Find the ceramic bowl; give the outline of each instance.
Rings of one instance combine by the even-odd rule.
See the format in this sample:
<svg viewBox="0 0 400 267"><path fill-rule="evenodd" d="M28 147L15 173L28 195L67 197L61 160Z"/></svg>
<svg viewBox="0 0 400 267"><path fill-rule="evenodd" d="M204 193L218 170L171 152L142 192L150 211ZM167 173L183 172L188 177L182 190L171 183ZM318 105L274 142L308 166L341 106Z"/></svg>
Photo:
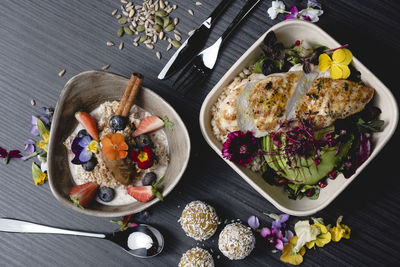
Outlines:
<svg viewBox="0 0 400 267"><path fill-rule="evenodd" d="M50 188L56 199L66 206L83 213L94 216L109 217L121 216L139 212L158 202L157 198L145 203L135 202L130 204L117 206L107 206L94 201L88 208L82 209L75 206L69 199L69 192L74 184L69 167L67 150L63 144L64 140L70 135L78 123L74 116L75 112L79 110L91 111L106 101L120 100L128 83L129 79L112 73L101 71L86 71L75 76L68 81L62 91L57 102L52 123L48 152L48 172ZM174 124L173 131L165 130L169 145L170 160L162 187L163 196L168 195L182 177L188 163L190 152L190 141L187 129L176 111L162 98L148 88L142 87L134 103L155 115L162 117L166 115Z"/></svg>
<svg viewBox="0 0 400 267"><path fill-rule="evenodd" d="M334 180L329 180L329 185L321 190L318 200L312 200L305 198L298 200L292 200L288 198L282 187L273 186L264 181L260 174L253 172L246 168L237 165L225 159L226 163L230 166L247 182L259 193L281 211L296 216L305 216L313 214L324 208L329 204L350 184L381 150L395 132L398 120L398 109L396 101L389 89L360 62L357 58L353 58L353 64L361 73L362 80L369 86L375 88L374 105L380 108L382 112L379 118L385 121L382 132L377 133L373 135L373 151L369 159L362 164L357 170L355 174L348 179L345 179L342 174ZM200 114L200 124L203 136L216 153L221 156L221 151L222 145L214 136L211 124L212 112L212 107L226 86L246 67L256 62L257 58L262 54L261 46L264 38L269 31L274 31L278 40L286 46L292 45L297 40L303 40L305 47L312 47L312 45L319 44L325 45L331 48L339 47L341 45L320 28L314 24L308 22L297 20L287 20L272 27L253 44L237 61L226 73L210 92L203 103ZM357 54L356 48L353 48L353 53Z"/></svg>

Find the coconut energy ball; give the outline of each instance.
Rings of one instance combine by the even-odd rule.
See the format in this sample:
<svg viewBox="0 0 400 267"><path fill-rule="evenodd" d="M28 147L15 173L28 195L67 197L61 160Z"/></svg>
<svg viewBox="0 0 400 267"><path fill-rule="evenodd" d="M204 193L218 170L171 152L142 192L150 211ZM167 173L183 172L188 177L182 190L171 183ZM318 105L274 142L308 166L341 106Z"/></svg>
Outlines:
<svg viewBox="0 0 400 267"><path fill-rule="evenodd" d="M197 240L205 240L211 237L216 231L218 224L218 217L214 208L211 206L201 201L192 201L185 207L179 220L180 223L187 236L191 237Z"/></svg>
<svg viewBox="0 0 400 267"><path fill-rule="evenodd" d="M182 256L180 261L179 263L179 267L214 267L214 263L213 259L211 255L207 250L199 248L200 247L196 247L189 250Z"/></svg>
<svg viewBox="0 0 400 267"><path fill-rule="evenodd" d="M233 223L226 226L220 233L218 242L219 250L227 257L231 260L238 260L243 259L251 253L255 246L255 238L252 232L251 228L247 227L240 223Z"/></svg>

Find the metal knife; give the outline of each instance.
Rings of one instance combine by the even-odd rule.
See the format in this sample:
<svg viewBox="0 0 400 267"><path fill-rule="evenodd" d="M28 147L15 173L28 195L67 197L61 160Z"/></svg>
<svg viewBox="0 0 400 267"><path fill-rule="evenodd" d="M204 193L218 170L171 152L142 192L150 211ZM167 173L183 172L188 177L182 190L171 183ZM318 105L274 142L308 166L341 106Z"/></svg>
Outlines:
<svg viewBox="0 0 400 267"><path fill-rule="evenodd" d="M223 12L234 0L223 0L214 10L211 14L200 26L181 46L170 59L159 74L157 79L164 79L169 77L175 73L189 63L194 56L198 54L198 53L205 44L212 27Z"/></svg>

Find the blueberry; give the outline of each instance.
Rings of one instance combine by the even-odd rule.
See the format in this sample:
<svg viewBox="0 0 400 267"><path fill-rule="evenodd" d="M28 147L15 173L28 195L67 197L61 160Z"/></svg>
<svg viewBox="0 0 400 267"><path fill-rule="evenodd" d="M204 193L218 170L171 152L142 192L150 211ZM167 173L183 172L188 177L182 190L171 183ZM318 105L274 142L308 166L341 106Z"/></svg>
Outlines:
<svg viewBox="0 0 400 267"><path fill-rule="evenodd" d="M98 192L98 196L101 201L105 202L109 202L113 200L115 195L115 192L113 188L107 187L100 187L99 191Z"/></svg>
<svg viewBox="0 0 400 267"><path fill-rule="evenodd" d="M83 129L79 131L77 135L77 137L82 138L86 136L90 136L89 135L85 129Z"/></svg>
<svg viewBox="0 0 400 267"><path fill-rule="evenodd" d="M153 147L153 143L150 137L146 135L140 135L136 137L135 138L135 142L137 147L141 149L146 146Z"/></svg>
<svg viewBox="0 0 400 267"><path fill-rule="evenodd" d="M91 156L93 157L88 161L82 164L83 169L86 171L92 171L94 169L98 162L95 156Z"/></svg>
<svg viewBox="0 0 400 267"><path fill-rule="evenodd" d="M110 126L114 132L115 131L124 130L128 122L127 118L125 117L120 116L118 115L114 115L116 116L112 116L109 121Z"/></svg>
<svg viewBox="0 0 400 267"><path fill-rule="evenodd" d="M151 172L147 173L143 176L142 181L143 186L154 185L157 179L157 177L155 173L154 172Z"/></svg>

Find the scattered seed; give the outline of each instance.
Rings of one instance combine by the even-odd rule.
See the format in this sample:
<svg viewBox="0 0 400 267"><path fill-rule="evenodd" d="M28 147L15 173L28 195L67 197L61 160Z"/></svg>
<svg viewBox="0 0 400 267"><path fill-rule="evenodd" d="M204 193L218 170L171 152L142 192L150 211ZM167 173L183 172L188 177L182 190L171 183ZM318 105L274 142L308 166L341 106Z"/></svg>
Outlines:
<svg viewBox="0 0 400 267"><path fill-rule="evenodd" d="M161 31L159 34L159 38L161 41L164 37L164 32Z"/></svg>
<svg viewBox="0 0 400 267"><path fill-rule="evenodd" d="M170 24L171 20L170 21L170 17L166 17L163 22L163 26L166 27Z"/></svg>
<svg viewBox="0 0 400 267"><path fill-rule="evenodd" d="M202 3L198 1L194 4L197 6L202 6Z"/></svg>
<svg viewBox="0 0 400 267"><path fill-rule="evenodd" d="M146 40L142 43L147 44L149 44L153 41L149 39Z"/></svg>
<svg viewBox="0 0 400 267"><path fill-rule="evenodd" d="M163 18L164 17L168 15L168 13L164 10L159 10L155 12L155 15Z"/></svg>
<svg viewBox="0 0 400 267"><path fill-rule="evenodd" d="M124 34L124 27L122 26L121 25L118 29L117 33L118 37L122 37Z"/></svg>
<svg viewBox="0 0 400 267"><path fill-rule="evenodd" d="M168 51L172 48L172 44L170 42L166 49Z"/></svg>
<svg viewBox="0 0 400 267"><path fill-rule="evenodd" d="M61 77L66 73L66 69L62 69L64 70L61 70L58 74L59 77Z"/></svg>
<svg viewBox="0 0 400 267"><path fill-rule="evenodd" d="M117 16L116 14L116 18L119 19L122 17L119 13Z"/></svg>
<svg viewBox="0 0 400 267"><path fill-rule="evenodd" d="M119 46L119 50L122 50L124 46L124 42L121 42Z"/></svg>
<svg viewBox="0 0 400 267"><path fill-rule="evenodd" d="M126 0L121 0L121 3L126 4L129 2Z"/></svg>
<svg viewBox="0 0 400 267"><path fill-rule="evenodd" d="M165 8L165 4L163 0L160 0L159 2L159 6L162 10L163 9Z"/></svg>
<svg viewBox="0 0 400 267"><path fill-rule="evenodd" d="M132 8L129 13L129 17L132 18L134 16L135 12L134 8L133 10Z"/></svg>
<svg viewBox="0 0 400 267"><path fill-rule="evenodd" d="M104 65L102 68L102 70L106 70L111 66L109 65Z"/></svg>
<svg viewBox="0 0 400 267"><path fill-rule="evenodd" d="M114 43L110 41L107 41L106 44L108 46L114 46Z"/></svg>
<svg viewBox="0 0 400 267"><path fill-rule="evenodd" d="M120 24L126 24L128 21L127 22L128 18L127 17L123 17L119 19L118 22Z"/></svg>
<svg viewBox="0 0 400 267"><path fill-rule="evenodd" d="M117 14L118 13L118 9L114 9L116 10L112 10L114 11L111 13L113 16Z"/></svg>
<svg viewBox="0 0 400 267"><path fill-rule="evenodd" d="M140 35L139 42L143 42L147 40L147 36L146 35L142 35L141 37Z"/></svg>
<svg viewBox="0 0 400 267"><path fill-rule="evenodd" d="M178 7L176 4L172 6L173 10L177 9Z"/></svg>
<svg viewBox="0 0 400 267"><path fill-rule="evenodd" d="M136 36L138 37L135 37L133 41L136 42L138 42L140 38L140 36Z"/></svg>
<svg viewBox="0 0 400 267"><path fill-rule="evenodd" d="M30 102L33 107L34 105L35 107L36 103L34 99L30 99L32 100Z"/></svg>
<svg viewBox="0 0 400 267"><path fill-rule="evenodd" d="M180 35L182 34L178 31L179 30L174 29L174 33Z"/></svg>
<svg viewBox="0 0 400 267"><path fill-rule="evenodd" d="M155 18L155 23L162 26L164 23L161 17L157 16Z"/></svg>
<svg viewBox="0 0 400 267"><path fill-rule="evenodd" d="M122 14L127 17L129 16L129 13L126 11L122 11Z"/></svg>
<svg viewBox="0 0 400 267"><path fill-rule="evenodd" d="M158 50L156 53L157 58L160 60L161 58L161 54Z"/></svg>
<svg viewBox="0 0 400 267"><path fill-rule="evenodd" d="M144 25L140 25L137 27L137 31L139 32L143 32L145 30L145 26Z"/></svg>
<svg viewBox="0 0 400 267"><path fill-rule="evenodd" d="M146 44L146 47L149 49L154 49L154 45L150 44Z"/></svg>
<svg viewBox="0 0 400 267"><path fill-rule="evenodd" d="M181 36L175 33L174 36L177 41L181 41L182 40Z"/></svg>
<svg viewBox="0 0 400 267"><path fill-rule="evenodd" d="M176 16L173 21L173 22L176 26L179 22L179 20Z"/></svg>
<svg viewBox="0 0 400 267"><path fill-rule="evenodd" d="M190 15L194 16L194 14L193 10L189 9L188 12Z"/></svg>
<svg viewBox="0 0 400 267"><path fill-rule="evenodd" d="M130 27L128 26L124 26L123 29L125 33L129 35L133 35L134 33Z"/></svg>
<svg viewBox="0 0 400 267"><path fill-rule="evenodd" d="M154 26L154 29L159 33L163 32L162 31L162 26L161 26L157 24L157 25Z"/></svg>
<svg viewBox="0 0 400 267"><path fill-rule="evenodd" d="M172 40L171 43L174 47L178 48L182 45L181 44L180 42L176 40Z"/></svg>
<svg viewBox="0 0 400 267"><path fill-rule="evenodd" d="M174 30L175 26L174 24L170 24L163 29L168 32L169 32L173 30Z"/></svg>

